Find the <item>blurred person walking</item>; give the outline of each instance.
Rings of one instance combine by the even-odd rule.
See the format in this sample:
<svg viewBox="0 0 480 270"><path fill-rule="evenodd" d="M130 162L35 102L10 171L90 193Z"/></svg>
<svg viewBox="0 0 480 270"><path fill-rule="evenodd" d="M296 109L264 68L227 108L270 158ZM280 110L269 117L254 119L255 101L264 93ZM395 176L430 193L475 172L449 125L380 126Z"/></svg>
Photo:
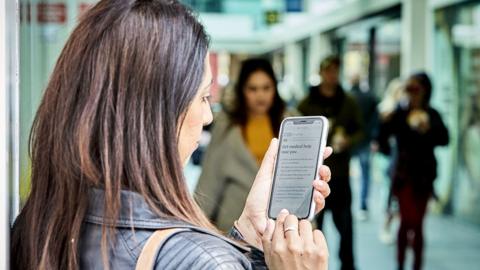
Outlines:
<svg viewBox="0 0 480 270"><path fill-rule="evenodd" d="M393 114L400 106L404 106L408 102L405 91L405 82L400 78L396 78L391 80L388 84L383 97L378 106L379 119L382 123L390 119Z"/></svg>
<svg viewBox="0 0 480 270"><path fill-rule="evenodd" d="M266 218L268 198L278 141L272 140L246 201L246 205L228 238L220 234L197 205L188 191L182 167L196 148L203 126L213 121L209 100L212 77L208 49L208 38L203 27L186 7L175 1L102 0L86 12L70 36L59 57L34 120L30 138L31 160L31 192L12 229L10 259L11 268L21 270L44 269L165 269L185 270L206 269L318 269L328 269L328 252L324 236L306 220L300 221L294 216L282 211L275 222ZM317 212L321 208L329 191L328 187L329 173L328 167L322 166L319 170L321 180L312 181ZM152 264L142 268L137 263L143 254ZM161 247L149 245L159 236L163 241ZM325 158L332 150L328 147Z"/></svg>
<svg viewBox="0 0 480 270"><path fill-rule="evenodd" d="M339 75L340 61L338 57L334 56L329 56L322 61L320 67L320 73L322 80L321 84L318 86L311 87L309 95L299 104L298 109L302 114L307 116L316 115L323 115L329 119L330 127L330 131L327 143L333 146L334 152L331 158L324 163L331 167L332 173L332 178L336 180L331 183L331 187L332 193L326 205L326 210L331 210L334 223L340 234L340 245L339 256L342 263L341 270L348 270L354 269L353 238L351 203L351 189L349 181L350 161L352 153L352 149L360 143L363 139L363 123L361 117L361 112L354 98L345 93L339 82ZM322 228L324 216L323 212L316 217L318 228Z"/></svg>
<svg viewBox="0 0 480 270"><path fill-rule="evenodd" d="M385 219L382 227L381 228L379 237L381 242L385 244L394 244L394 237L392 234L392 224L395 217L398 213L398 206L394 202L394 198L392 195L393 169L397 155L395 138L390 137L388 142L390 146L391 150L388 156L389 161L386 170L387 181L386 185L387 189L386 205L385 210ZM399 78L395 78L389 82L383 98L378 105L379 119L381 123L389 121L395 111L401 106L405 106L406 99L405 94L405 83ZM372 143L372 147L376 153L378 150L378 135Z"/></svg>
<svg viewBox="0 0 480 270"><path fill-rule="evenodd" d="M226 104L224 110L215 118L210 142L205 153L202 163L202 171L196 188L195 195L197 201L210 219L215 224L222 230L228 230L241 213L250 188L253 184L253 180L271 140L278 135L281 122L285 115L285 104L278 94L276 77L269 61L264 59L249 59L242 62L238 80L235 86L232 104Z"/></svg>
<svg viewBox="0 0 480 270"><path fill-rule="evenodd" d="M363 221L368 219L368 199L371 177L371 141L377 136L379 120L378 119L378 112L377 107L378 101L368 88L362 88L360 85L360 79L359 75L355 75L352 79L352 84L351 93L357 102L360 108L364 125L363 134L364 132L364 138L355 148L354 152L359 160L361 171L360 207L358 215L359 220Z"/></svg>
<svg viewBox="0 0 480 270"><path fill-rule="evenodd" d="M429 105L432 92L432 85L428 76L424 72L411 75L406 84L406 91L408 99L408 106L398 107L390 117L381 125L379 137L379 145L381 152L390 153L389 137L394 136L396 140L397 155L393 169L393 179L392 188L394 196L398 199L400 211L400 225L397 242L397 257L398 269L404 269L404 263L407 246L411 243L414 253L413 270L422 269L424 239L423 234L423 223L428 201L433 193L433 182L437 175L437 165L434 153L434 147L442 145L447 145L449 140L448 132L438 112Z"/></svg>

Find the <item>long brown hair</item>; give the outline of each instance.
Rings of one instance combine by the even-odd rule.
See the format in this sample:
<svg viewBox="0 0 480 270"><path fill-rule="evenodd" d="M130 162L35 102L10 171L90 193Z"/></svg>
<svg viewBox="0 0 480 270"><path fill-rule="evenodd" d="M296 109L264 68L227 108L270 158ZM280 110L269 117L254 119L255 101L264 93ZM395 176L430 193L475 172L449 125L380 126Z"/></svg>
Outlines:
<svg viewBox="0 0 480 270"><path fill-rule="evenodd" d="M178 132L185 114L201 83L208 46L208 39L203 28L189 10L176 1L158 0L102 0L85 14L69 38L57 62L36 115L30 137L30 151L32 167L30 195L15 224L12 237L12 268L17 269L78 269L78 241L88 206L88 190L93 187L105 189L105 219L115 221L120 209L120 190L125 189L140 193L151 207L160 215L184 221L213 230L214 228L188 193L178 152ZM104 265L108 268L107 252L114 226L103 227L102 244Z"/></svg>

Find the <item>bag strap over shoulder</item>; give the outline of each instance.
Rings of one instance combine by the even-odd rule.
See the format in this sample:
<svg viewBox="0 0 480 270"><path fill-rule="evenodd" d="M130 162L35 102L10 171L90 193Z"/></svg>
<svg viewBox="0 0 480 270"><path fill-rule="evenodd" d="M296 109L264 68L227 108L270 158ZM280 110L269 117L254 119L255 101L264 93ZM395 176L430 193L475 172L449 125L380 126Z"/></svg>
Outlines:
<svg viewBox="0 0 480 270"><path fill-rule="evenodd" d="M157 230L150 236L143 248L138 259L136 266L136 270L149 270L154 269L155 264L158 252L161 248L165 242L165 240L174 235L181 232L190 230L186 228L171 228L169 229Z"/></svg>

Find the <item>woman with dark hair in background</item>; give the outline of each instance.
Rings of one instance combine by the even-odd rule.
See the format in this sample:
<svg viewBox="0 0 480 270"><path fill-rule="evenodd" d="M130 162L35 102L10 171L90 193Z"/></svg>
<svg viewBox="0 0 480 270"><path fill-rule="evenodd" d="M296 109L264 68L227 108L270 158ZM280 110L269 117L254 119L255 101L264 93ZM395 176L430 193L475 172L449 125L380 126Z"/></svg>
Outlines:
<svg viewBox="0 0 480 270"><path fill-rule="evenodd" d="M423 222L428 201L433 194L433 182L437 175L437 166L434 151L435 146L448 144L449 139L447 130L438 112L429 105L432 92L432 85L428 76L424 73L419 73L411 76L406 83L406 92L408 99L408 106L399 107L382 123L378 141L381 152L390 153L388 140L391 135L396 138L397 155L393 169L393 180L392 187L393 195L398 199L400 214L400 225L397 243L397 261L399 269L404 269L404 264L406 249L411 242L415 255L413 269L416 270L421 269L422 264L423 246L424 241L423 234Z"/></svg>
<svg viewBox="0 0 480 270"><path fill-rule="evenodd" d="M242 62L239 77L234 89L232 104L226 104L226 109L215 118L212 133L212 139L205 154L202 165L202 172L195 193L197 201L210 219L222 230L228 230L233 222L241 213L250 188L255 175L271 140L278 134L281 122L285 114L285 104L278 94L276 78L270 62L264 59L249 59Z"/></svg>
<svg viewBox="0 0 480 270"><path fill-rule="evenodd" d="M302 265L326 270L328 250L321 231L312 231L309 221L300 221L284 212L274 222L266 219L267 195L272 179L271 173L278 141L273 140L247 199L246 206L231 232L237 243L220 235L189 194L182 172L184 164L196 147L203 126L213 120L208 100L212 77L208 57L208 40L203 28L189 10L176 1L148 0L102 0L86 13L72 33L60 55L35 118L31 135L31 193L14 225L11 240L11 269L134 269L153 233L173 228L182 228L164 240L161 250L149 250L154 269L242 269L265 268L264 255L268 267L274 269L298 269ZM318 180L313 182L317 209L321 208L329 191L328 185ZM329 167L321 167L321 179L329 180ZM265 253L247 246L262 247Z"/></svg>

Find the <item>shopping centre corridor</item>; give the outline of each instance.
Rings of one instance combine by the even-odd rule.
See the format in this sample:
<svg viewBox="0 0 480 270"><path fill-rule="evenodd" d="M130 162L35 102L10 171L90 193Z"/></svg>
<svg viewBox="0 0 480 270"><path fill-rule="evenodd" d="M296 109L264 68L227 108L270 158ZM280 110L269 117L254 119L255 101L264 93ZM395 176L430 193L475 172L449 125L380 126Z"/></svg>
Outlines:
<svg viewBox="0 0 480 270"><path fill-rule="evenodd" d="M250 211L262 215L268 192L251 186L273 138L280 137L279 149L289 150L284 162L276 162L277 174L278 209L270 210L272 216L283 207L300 217L308 209L314 164L321 152L315 142L326 142L334 151L327 162L334 177L323 226L330 253L328 270L413 270L436 270L480 270L480 0L4 0L0 0L0 269L103 269L109 262L111 269L133 269L140 257L119 245L108 246L108 239L124 232L123 216L111 226L118 213L130 213L131 241L139 253L145 245L137 243L138 237L178 225L177 219L204 229L212 229L199 209L222 231L228 231L242 213L249 190L255 190ZM232 268L212 256L219 246L207 250L200 240L193 243L213 266L205 267L202 257L184 248L178 248L199 263L184 266L158 252L157 259L167 261L173 270ZM397 212L386 241L383 232L389 191L397 197L392 209ZM225 254L236 258L232 263L265 267L266 260L238 255L233 249ZM133 212L154 213L155 225L146 227L133 221ZM302 263L321 268L316 258L323 253L323 239L316 239L316 256L302 256ZM241 222L238 227L247 242L252 243L258 225ZM285 233L298 227L286 223L277 241L301 242ZM200 209L188 200L180 175L183 168L189 189ZM284 258L299 255L289 250L278 262L267 254L268 266L292 261ZM132 193L143 204L122 201L123 195ZM310 237L301 233L302 243L311 248ZM102 228L109 229L91 233L84 228ZM281 123L293 121L292 132ZM340 235L342 240L342 262L339 258ZM326 185L318 184L317 189L326 193ZM211 238L207 233L198 233L198 238ZM192 164L181 167L190 156ZM405 253L408 238L413 243ZM193 240L183 235L178 241ZM99 263L96 268L84 261ZM166 269L160 262L155 267ZM289 265L278 268L291 270Z"/></svg>

